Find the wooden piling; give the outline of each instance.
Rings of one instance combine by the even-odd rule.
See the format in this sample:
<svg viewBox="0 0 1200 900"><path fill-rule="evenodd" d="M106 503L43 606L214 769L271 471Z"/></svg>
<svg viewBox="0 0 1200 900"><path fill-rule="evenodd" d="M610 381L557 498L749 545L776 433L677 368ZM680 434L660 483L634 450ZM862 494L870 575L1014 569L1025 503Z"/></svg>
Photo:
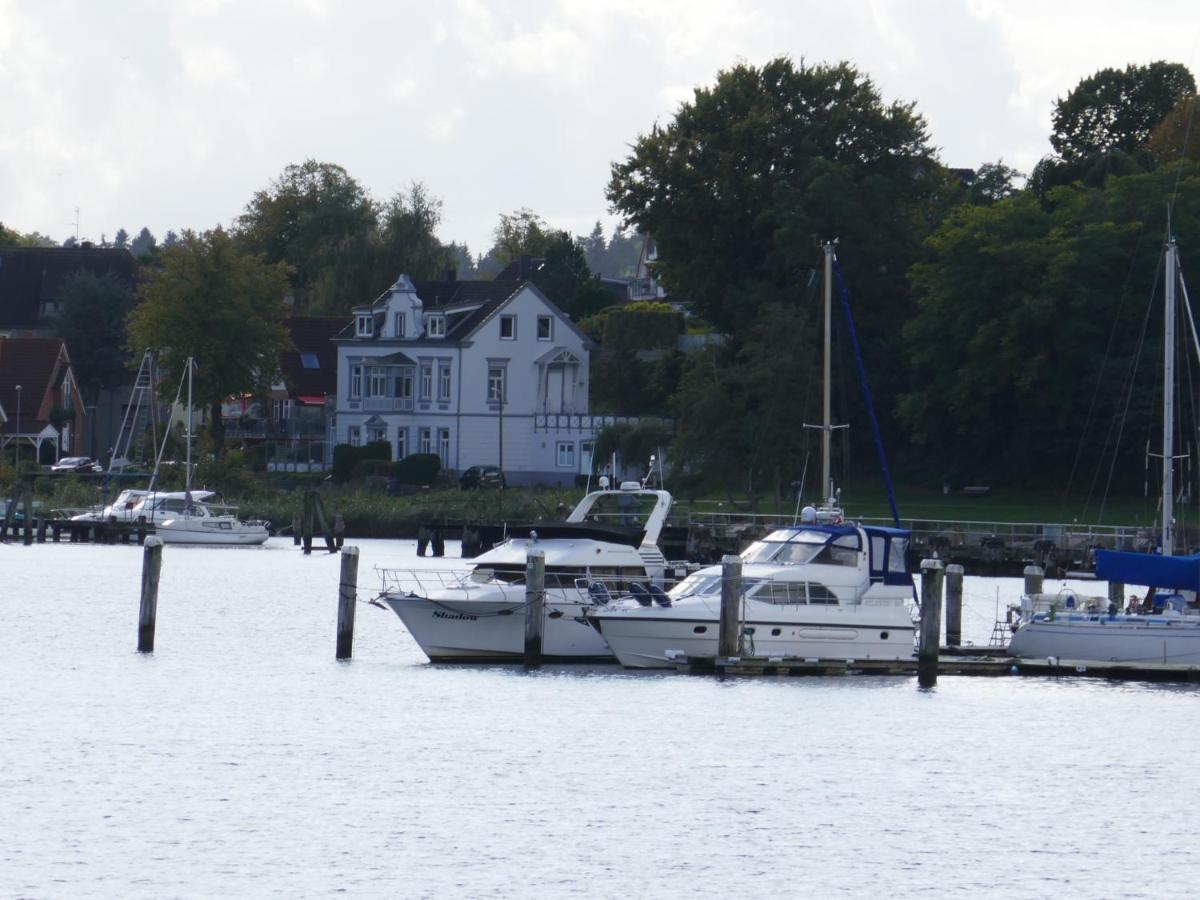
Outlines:
<svg viewBox="0 0 1200 900"><path fill-rule="evenodd" d="M357 579L359 555L359 548L355 546L344 547L341 563L338 609L336 659L348 659L352 657L353 639L357 598Z"/></svg>
<svg viewBox="0 0 1200 900"><path fill-rule="evenodd" d="M23 544L27 546L33 544L33 523L32 500L32 490L26 486L23 496Z"/></svg>
<svg viewBox="0 0 1200 900"><path fill-rule="evenodd" d="M527 554L525 620L524 661L526 667L536 667L542 663L545 584L545 558L544 551L540 549L530 549Z"/></svg>
<svg viewBox="0 0 1200 900"><path fill-rule="evenodd" d="M142 514L137 517L137 543L144 546L147 534L146 523L146 518L145 514Z"/></svg>
<svg viewBox="0 0 1200 900"><path fill-rule="evenodd" d="M302 516L293 516L292 523L292 527L293 545L298 547L301 543L302 521Z"/></svg>
<svg viewBox="0 0 1200 900"><path fill-rule="evenodd" d="M964 566L957 564L950 564L945 567L945 622L946 642L947 646L956 647L961 646L961 624L963 592Z"/></svg>
<svg viewBox="0 0 1200 900"><path fill-rule="evenodd" d="M343 515L339 513L334 515L333 530L335 545L339 550L343 548L345 535L345 523Z"/></svg>
<svg viewBox="0 0 1200 900"><path fill-rule="evenodd" d="M153 652L155 636L157 599L161 568L163 543L161 537L151 536L145 540L143 560L138 638L138 652Z"/></svg>
<svg viewBox="0 0 1200 900"><path fill-rule="evenodd" d="M920 567L921 579L921 616L918 659L918 680L921 687L934 687L937 682L940 641L940 617L943 589L944 572L942 561L935 559L922 560Z"/></svg>
<svg viewBox="0 0 1200 900"><path fill-rule="evenodd" d="M302 537L303 553L307 555L311 554L315 513L315 494L307 491L304 496L302 523Z"/></svg>
<svg viewBox="0 0 1200 900"><path fill-rule="evenodd" d="M1125 602L1124 598L1125 586L1122 582L1110 581L1108 584L1108 595L1110 607L1115 607L1115 612L1121 612L1125 607Z"/></svg>
<svg viewBox="0 0 1200 900"><path fill-rule="evenodd" d="M717 654L719 658L740 657L742 653L741 628L742 574L742 558L736 555L725 555L722 559L722 574L721 599Z"/></svg>
<svg viewBox="0 0 1200 900"><path fill-rule="evenodd" d="M1027 595L1039 594L1043 592L1044 571L1041 567L1034 565L1027 565L1024 570L1024 593Z"/></svg>

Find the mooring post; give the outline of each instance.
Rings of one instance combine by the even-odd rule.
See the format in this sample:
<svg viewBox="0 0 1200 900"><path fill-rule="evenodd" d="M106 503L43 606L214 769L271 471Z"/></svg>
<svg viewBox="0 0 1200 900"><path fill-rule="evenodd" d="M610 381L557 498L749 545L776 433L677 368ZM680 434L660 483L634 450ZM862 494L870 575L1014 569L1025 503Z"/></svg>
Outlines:
<svg viewBox="0 0 1200 900"><path fill-rule="evenodd" d="M157 596L161 569L163 541L160 537L152 536L147 538L144 545L138 637L138 652L153 652L155 636Z"/></svg>
<svg viewBox="0 0 1200 900"><path fill-rule="evenodd" d="M964 566L957 564L948 564L945 569L945 619L946 644L950 647L957 647L961 645L961 627L963 592Z"/></svg>
<svg viewBox="0 0 1200 900"><path fill-rule="evenodd" d="M357 597L357 580L359 548L354 546L344 548L341 563L338 610L336 659L348 659L352 657L353 638Z"/></svg>
<svg viewBox="0 0 1200 900"><path fill-rule="evenodd" d="M720 618L718 632L718 643L717 654L719 658L740 657L742 650L741 643L742 558L736 555L724 555L722 559L722 572Z"/></svg>
<svg viewBox="0 0 1200 900"><path fill-rule="evenodd" d="M338 513L334 514L333 530L335 545L339 550L343 548L345 535L345 522L342 514Z"/></svg>
<svg viewBox="0 0 1200 900"><path fill-rule="evenodd" d="M293 517L292 522L292 527L293 545L298 547L301 543L302 517L298 515Z"/></svg>
<svg viewBox="0 0 1200 900"><path fill-rule="evenodd" d="M942 602L944 571L942 561L935 559L925 559L920 563L921 583L921 615L918 660L918 679L921 687L932 687L936 685L938 672L938 658L940 646L940 615Z"/></svg>
<svg viewBox="0 0 1200 900"><path fill-rule="evenodd" d="M26 486L23 498L23 544L27 546L33 544L33 524L32 501L32 490Z"/></svg>
<svg viewBox="0 0 1200 900"><path fill-rule="evenodd" d="M1041 567L1034 565L1029 565L1024 568L1023 574L1024 578L1024 594L1029 595L1039 594L1043 592L1044 571Z"/></svg>
<svg viewBox="0 0 1200 900"><path fill-rule="evenodd" d="M526 578L524 662L526 667L536 667L542 663L545 584L545 555L542 549L530 549L527 553Z"/></svg>
<svg viewBox="0 0 1200 900"><path fill-rule="evenodd" d="M144 546L147 534L146 523L146 518L145 514L142 514L137 517L137 543Z"/></svg>
<svg viewBox="0 0 1200 900"><path fill-rule="evenodd" d="M309 491L304 494L304 501L302 521L302 535L303 553L307 555L311 554L315 513L315 492Z"/></svg>

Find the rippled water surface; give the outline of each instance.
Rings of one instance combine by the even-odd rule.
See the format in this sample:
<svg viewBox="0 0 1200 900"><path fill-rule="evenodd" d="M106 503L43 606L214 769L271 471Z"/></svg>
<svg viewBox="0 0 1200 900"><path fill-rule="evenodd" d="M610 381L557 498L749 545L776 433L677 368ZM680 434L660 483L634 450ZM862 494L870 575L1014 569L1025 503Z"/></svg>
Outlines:
<svg viewBox="0 0 1200 900"><path fill-rule="evenodd" d="M263 549L165 548L155 653L136 653L141 548L67 545L0 546L0 895L7 897L199 897L226 896L501 897L1183 897L1196 895L1200 725L1198 688L1033 678L942 678L935 691L920 691L913 678L780 678L719 681L710 677L625 672L615 667L517 669L430 666L392 612L360 604L353 661L333 660L339 557L301 552L275 538ZM1019 593L1019 581L968 578L964 636L986 644L996 603ZM360 596L373 594L376 565L416 565L411 542L362 541Z"/></svg>

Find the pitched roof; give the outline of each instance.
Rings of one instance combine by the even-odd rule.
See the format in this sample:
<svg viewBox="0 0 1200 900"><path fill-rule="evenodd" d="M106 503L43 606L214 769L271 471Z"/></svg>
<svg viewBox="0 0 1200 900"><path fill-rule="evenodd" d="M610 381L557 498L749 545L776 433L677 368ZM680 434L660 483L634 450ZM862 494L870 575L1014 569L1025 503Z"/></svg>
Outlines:
<svg viewBox="0 0 1200 900"><path fill-rule="evenodd" d="M23 433L31 431L48 388L55 378L59 358L64 352L64 342L58 338L0 338L0 405L8 417L8 422L3 427L4 431L16 432L17 398L16 385L22 386L20 403L21 425Z"/></svg>
<svg viewBox="0 0 1200 900"><path fill-rule="evenodd" d="M284 324L291 336L294 347L281 356L281 368L285 383L293 394L307 396L321 396L336 393L336 376L337 350L332 340L352 320L344 316L326 317L295 317L284 320ZM305 366L305 355L311 355L307 361L317 363L317 367Z"/></svg>
<svg viewBox="0 0 1200 900"><path fill-rule="evenodd" d="M83 246L70 248L52 247L0 247L0 329L35 328L43 325L40 315L42 302L57 301L63 281L80 270L100 276L111 273L132 287L134 283L134 259L128 250Z"/></svg>

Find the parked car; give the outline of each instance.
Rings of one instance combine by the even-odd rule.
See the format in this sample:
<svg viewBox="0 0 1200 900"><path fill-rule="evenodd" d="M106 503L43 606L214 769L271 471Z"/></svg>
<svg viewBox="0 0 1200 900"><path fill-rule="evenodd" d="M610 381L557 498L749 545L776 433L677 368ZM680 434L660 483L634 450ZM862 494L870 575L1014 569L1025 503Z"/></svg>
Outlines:
<svg viewBox="0 0 1200 900"><path fill-rule="evenodd" d="M104 471L103 467L96 461L89 457L65 457L50 466L50 472L100 473Z"/></svg>
<svg viewBox="0 0 1200 900"><path fill-rule="evenodd" d="M459 484L461 489L469 489L499 487L503 488L505 484L504 475L498 466L471 466L460 475Z"/></svg>

